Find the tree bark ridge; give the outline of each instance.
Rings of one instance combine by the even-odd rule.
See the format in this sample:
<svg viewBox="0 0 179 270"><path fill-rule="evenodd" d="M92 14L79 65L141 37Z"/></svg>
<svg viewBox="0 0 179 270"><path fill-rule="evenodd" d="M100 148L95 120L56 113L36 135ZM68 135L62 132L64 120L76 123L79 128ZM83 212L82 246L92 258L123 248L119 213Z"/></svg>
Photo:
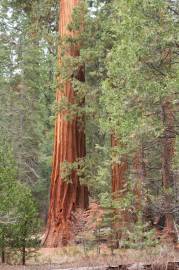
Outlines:
<svg viewBox="0 0 179 270"><path fill-rule="evenodd" d="M76 208L87 209L88 205L88 190L86 186L80 184L78 175L75 169L71 171L71 179L70 183L65 181L62 178L63 170L62 166L64 162L72 164L80 159L85 157L86 151L85 143L84 116L80 117L76 115L72 116L72 119L68 120L66 118L70 112L65 111L58 113L55 125L55 131L53 159L51 179L50 198L50 204L49 208L47 228L45 236L44 245L48 247L55 247L65 245L74 238L74 226L75 220L74 213ZM73 9L79 4L79 0L60 0L60 18L59 31L61 38L77 35L75 33L69 31L68 26L71 22ZM63 88L57 90L56 97L57 104L61 102L64 96L70 104L75 104L77 103L71 80L63 82ZM65 53L71 57L75 57L79 56L79 49L72 45ZM83 82L85 78L83 69L79 69L77 76L78 80ZM59 48L59 67L62 63L63 59L61 56L61 48Z"/></svg>

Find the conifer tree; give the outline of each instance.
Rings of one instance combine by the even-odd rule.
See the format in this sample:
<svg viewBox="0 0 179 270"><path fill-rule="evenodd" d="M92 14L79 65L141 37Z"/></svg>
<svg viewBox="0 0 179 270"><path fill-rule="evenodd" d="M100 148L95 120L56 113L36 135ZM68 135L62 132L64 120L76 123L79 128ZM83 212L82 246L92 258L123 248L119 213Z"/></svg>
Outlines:
<svg viewBox="0 0 179 270"><path fill-rule="evenodd" d="M77 162L79 158L84 158L86 153L86 146L84 125L84 116L77 115L73 111L72 117L67 109L59 113L58 113L55 125L55 132L54 145L53 160L51 180L50 197L50 203L48 217L47 229L45 239L45 246L54 247L67 244L73 237L73 212L78 207L82 209L87 209L88 205L88 191L86 186L80 184L76 169L73 168L73 163ZM64 98L69 105L74 105L78 103L79 98L77 97L73 88L72 81L73 76L81 82L84 82L85 78L83 66L77 66L76 70L76 74L73 74L73 70L69 70L69 76L67 73L65 80L60 74L58 79L59 89L57 89L56 99L57 103L63 102ZM71 0L67 1L63 0L60 3L60 16L59 33L61 38L73 38L77 33L69 29L69 25L72 21L72 14L74 9L79 3L79 1ZM62 53L62 48L59 48L59 67L64 65L65 58L61 57L63 52L66 57L70 57L74 58L79 56L79 48L73 44L71 45L66 45ZM66 162L72 165L70 173L70 182L66 182L63 178L63 164ZM84 100L77 104L83 106Z"/></svg>

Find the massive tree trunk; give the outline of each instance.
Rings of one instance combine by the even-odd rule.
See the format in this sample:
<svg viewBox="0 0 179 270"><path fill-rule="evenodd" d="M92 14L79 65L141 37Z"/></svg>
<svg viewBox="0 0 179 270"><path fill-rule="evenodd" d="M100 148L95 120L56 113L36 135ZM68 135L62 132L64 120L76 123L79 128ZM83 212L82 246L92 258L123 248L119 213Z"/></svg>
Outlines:
<svg viewBox="0 0 179 270"><path fill-rule="evenodd" d="M170 100L166 100L162 105L162 119L164 126L164 131L162 141L162 176L163 186L164 190L166 190L173 187L173 178L172 163L174 155L175 148L175 144L176 136L174 124L174 115L172 106L172 102ZM169 234L174 232L175 231L174 224L174 220L173 215L170 211L171 207L171 203L170 198L166 202L166 207L168 212L165 215L165 229Z"/></svg>
<svg viewBox="0 0 179 270"><path fill-rule="evenodd" d="M86 186L80 184L76 170L71 170L71 181L67 182L62 179L63 171L63 162L71 163L71 164L79 159L84 157L86 153L85 144L84 117L74 116L69 120L66 119L66 115L70 112L66 111L58 114L55 125L54 149L51 181L50 202L47 227L44 243L46 247L54 247L66 245L74 238L74 213L76 208L86 209L88 206L88 191ZM73 36L77 34L68 30L68 26L72 19L72 14L74 7L78 5L79 0L60 0L60 19L59 30L61 38L68 36ZM65 97L71 105L77 102L71 81L69 80L63 83L63 88L58 90L56 95L56 99L58 103ZM79 50L76 46L73 45L65 51L67 55L73 57L79 57ZM78 73L76 76L79 81L84 81L84 69L80 67ZM59 65L63 64L63 58L61 58L61 52L59 52ZM58 81L61 81L60 77Z"/></svg>

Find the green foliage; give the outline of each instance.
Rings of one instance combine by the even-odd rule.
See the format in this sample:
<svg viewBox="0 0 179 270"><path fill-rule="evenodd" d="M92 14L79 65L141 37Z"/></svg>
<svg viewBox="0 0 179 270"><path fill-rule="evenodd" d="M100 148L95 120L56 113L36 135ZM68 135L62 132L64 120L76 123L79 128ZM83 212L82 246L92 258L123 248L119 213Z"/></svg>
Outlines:
<svg viewBox="0 0 179 270"><path fill-rule="evenodd" d="M107 77L102 84L103 94L100 101L106 105L106 112L111 119L101 127L105 130L114 130L115 132L126 145L135 140L146 135L156 137L162 132L159 125L159 120L157 112L153 115L153 111L159 110L160 102L165 96L169 96L174 93L176 87L169 87L176 82L178 74L175 64L169 68L170 64L165 62L162 51L169 48L175 51L175 47L177 26L168 11L168 7L161 1L154 1L146 3L146 1L133 1L127 4L123 1L115 2L116 8L116 25L114 29L118 40L106 57L108 70ZM120 22L120 28L117 24L118 19Z"/></svg>
<svg viewBox="0 0 179 270"><path fill-rule="evenodd" d="M1 140L0 149L0 193L1 197L0 210L0 247L2 255L3 256L2 261L4 261L5 257L6 249L18 249L22 250L22 263L25 264L26 254L29 250L28 249L37 247L38 241L38 235L40 228L40 224L36 206L30 190L25 184L20 183L17 179L17 168L13 157L12 150L4 139L4 141Z"/></svg>
<svg viewBox="0 0 179 270"><path fill-rule="evenodd" d="M125 246L126 247L134 249L146 249L152 247L154 247L159 243L157 238L156 237L156 233L154 229L150 228L149 224L145 223L140 218L134 225L133 223L133 227L129 229L125 228L123 228L123 236L121 242L121 244Z"/></svg>
<svg viewBox="0 0 179 270"><path fill-rule="evenodd" d="M22 251L23 257L26 252L24 248L34 246L36 241L31 235L36 235L39 227L35 205L28 187L21 184L26 182L35 196L40 213L44 217L47 212L53 133L52 120L61 112L68 111L65 121L71 121L75 116L85 118L86 157L70 163L66 162L60 164L64 181L71 182L71 171L76 171L82 184L87 184L92 198L99 201L104 211L103 219L96 228L94 237L99 243L100 230L104 230L112 248L116 239L133 248L141 248L157 244L153 233L143 216L135 220L133 228L128 228L125 222L121 229L117 228L113 224L122 224L121 215L127 212L137 217L135 188L138 182L142 181L142 211L150 206L154 214L166 214L166 209L176 215L178 180L173 181L171 190L163 190L162 174L163 140L166 124L162 119L162 104L168 97L173 105L174 123L174 135L176 142L175 158L171 161L171 178L178 176L178 89L179 85L178 38L178 1L147 0L81 1L79 7L74 10L72 23L68 27L69 31L76 31L77 35L59 41L58 32L58 0L27 1L17 0L2 0L0 6L1 15L0 30L1 43L0 48L1 67L0 72L0 137L4 134L12 148L3 143L0 149L0 195L2 199L0 206L0 216L4 220L0 227L0 240L1 250L10 245ZM111 168L113 164L119 164L125 155L128 161L128 170L126 174L126 184L118 194L111 194ZM63 89L63 85L66 80L71 81L77 102L71 104L66 97L59 103L54 102L54 95L56 88ZM75 57L67 56L66 51L72 46L80 47L80 55ZM58 45L62 53L62 65L56 69ZM85 82L80 82L77 77L79 69L85 68ZM137 153L143 148L143 155L137 166L134 165ZM111 135L115 135L120 144L111 148ZM93 5L92 9L88 9L88 1ZM56 76L61 78L56 83ZM114 195L119 197L113 201Z"/></svg>
<svg viewBox="0 0 179 270"><path fill-rule="evenodd" d="M169 96L171 101L178 100L178 41L177 34L179 30L178 25L178 2L174 3L163 1L115 1L104 1L103 5L94 1L95 10L88 13L86 10L84 21L84 30L78 39L72 41L81 43L80 62L85 63L86 81L85 103L87 124L86 125L87 147L87 164L92 164L92 170L88 170L88 165L85 165L87 182L90 188L95 189L92 194L95 198L101 198L106 207L111 207L117 209L130 209L135 200L134 188L138 182L142 181L142 209L152 202L148 198L152 195L156 198L161 193L163 174L162 169L163 149L162 140L166 127L161 117L161 110L162 104ZM115 206L111 206L110 192L111 172L111 166L114 161L118 164L125 154L129 164L126 180L130 182L130 186L124 193L120 202L114 202ZM146 245L150 245L149 238L154 243L152 236L153 232L145 228L145 223L136 224L136 230L144 234L147 230ZM110 144L111 133L119 139L119 145L112 150ZM143 148L143 157L135 168L135 157L141 147ZM167 201L171 201L170 211L174 214L177 208L177 203L173 205L174 198L165 197ZM79 28L79 18L77 10L71 29ZM174 126L177 135L178 118L175 105L173 109L176 116ZM159 199L156 203L156 208L160 209L158 214L162 214ZM110 222L113 223L113 216L108 213ZM141 180L141 170L145 170L145 174ZM135 204L132 210L135 214Z"/></svg>
<svg viewBox="0 0 179 270"><path fill-rule="evenodd" d="M18 179L28 184L36 197L41 214L45 218L48 202L48 195L50 172L52 147L53 139L53 125L50 119L51 113L51 107L54 96L56 84L55 80L57 40L56 28L57 22L57 1L11 1L3 0L0 5L1 13L0 34L1 38L0 53L2 65L0 71L1 75L0 84L0 130L1 128L0 136L4 133L12 146L17 166Z"/></svg>
<svg viewBox="0 0 179 270"><path fill-rule="evenodd" d="M15 224L12 227L12 241L11 243L12 247L17 249L21 251L22 257L22 264L25 264L27 256L32 254L31 250L32 248L34 253L36 249L39 245L39 235L38 235L40 231L40 221L38 215L36 206L34 202L34 200L30 191L28 187L22 186L21 183L18 187L19 195L18 193L18 198L16 202L17 206L17 212L16 214L17 216Z"/></svg>

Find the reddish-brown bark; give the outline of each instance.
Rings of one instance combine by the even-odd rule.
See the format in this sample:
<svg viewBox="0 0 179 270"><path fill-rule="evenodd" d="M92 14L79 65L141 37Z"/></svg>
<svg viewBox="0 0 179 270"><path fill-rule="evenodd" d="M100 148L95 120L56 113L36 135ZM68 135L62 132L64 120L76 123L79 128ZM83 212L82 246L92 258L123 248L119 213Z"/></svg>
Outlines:
<svg viewBox="0 0 179 270"><path fill-rule="evenodd" d="M127 159L125 157L124 160L119 163L113 163L112 166L112 192L115 196L118 195L123 190L125 182L125 177L128 167ZM117 147L119 144L119 140L115 137L117 136L111 135L111 144L112 148Z"/></svg>
<svg viewBox="0 0 179 270"><path fill-rule="evenodd" d="M112 190L113 198L114 200L118 200L124 196L124 191L126 180L126 174L128 169L128 165L127 158L123 156L123 160L119 162L113 162L112 167L112 176L111 174L112 180ZM115 222L112 225L113 228L115 232L115 237L116 241L112 241L114 247L118 248L119 241L118 241L121 237L121 228L127 225L124 225L129 222L129 216L127 212L122 210L122 211L116 208L113 212ZM115 149L117 147L119 147L120 143L116 136L113 133L111 136L111 147Z"/></svg>
<svg viewBox="0 0 179 270"><path fill-rule="evenodd" d="M173 112L172 103L170 100L166 100L162 105L162 120L165 128L162 140L162 178L164 190L166 190L171 187L173 186L173 180L172 161L174 156L176 136L174 122L174 116ZM174 221L172 213L168 212L165 216L165 231L169 233L171 233L175 231L174 225ZM170 208L170 201L169 201L165 203L169 204L167 208L171 209Z"/></svg>
<svg viewBox="0 0 179 270"><path fill-rule="evenodd" d="M73 239L74 233L73 227L74 223L74 217L73 213L76 208L86 209L88 206L88 191L86 186L80 184L76 170L71 171L71 181L69 184L62 179L62 164L65 162L72 163L85 156L86 152L85 145L84 119L75 116L68 122L65 117L69 113L66 111L58 114L55 125L55 132L54 145L53 160L51 180L50 201L46 233L44 241L44 245L48 247L55 247L68 244L69 241ZM73 10L78 4L80 0L60 0L60 21L59 28L60 36L63 38L70 35L74 36L76 33L69 33L68 26L72 19L72 14ZM69 103L73 104L76 103L75 94L70 81L63 82L63 88L57 91L56 98L57 102L60 102L63 97L67 98ZM79 56L79 50L74 46L69 47L65 52L72 57ZM77 76L78 80L84 81L84 71L80 67ZM59 65L63 64L63 58L62 60L59 51Z"/></svg>

